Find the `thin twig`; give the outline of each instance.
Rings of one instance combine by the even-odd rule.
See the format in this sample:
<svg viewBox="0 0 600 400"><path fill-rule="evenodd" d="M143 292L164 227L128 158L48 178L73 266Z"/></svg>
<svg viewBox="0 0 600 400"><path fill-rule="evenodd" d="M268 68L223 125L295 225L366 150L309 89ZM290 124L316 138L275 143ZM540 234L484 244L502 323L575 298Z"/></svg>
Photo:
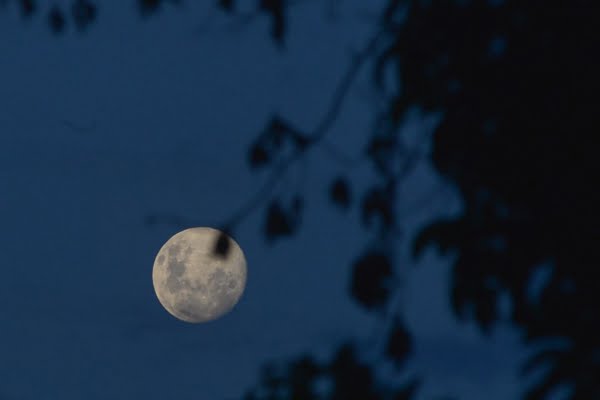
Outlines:
<svg viewBox="0 0 600 400"><path fill-rule="evenodd" d="M381 30L367 43L367 45L362 51L355 55L354 59L339 85L334 93L332 102L328 110L317 127L312 137L313 142L318 141L321 137L325 135L339 114L341 107L349 89L357 76L360 69L376 49L378 43L385 31Z"/></svg>
<svg viewBox="0 0 600 400"><path fill-rule="evenodd" d="M313 134L309 135L309 141L307 145L304 149L298 149L285 160L275 169L259 191L230 218L224 226L233 227L242 219L264 201L266 197L270 194L276 184L292 165L308 151L312 147L319 143L327 133L339 115L344 100L349 90L357 76L361 68L373 53L384 31L380 30L367 44L364 49L355 56L353 61L335 91L330 106L317 126Z"/></svg>

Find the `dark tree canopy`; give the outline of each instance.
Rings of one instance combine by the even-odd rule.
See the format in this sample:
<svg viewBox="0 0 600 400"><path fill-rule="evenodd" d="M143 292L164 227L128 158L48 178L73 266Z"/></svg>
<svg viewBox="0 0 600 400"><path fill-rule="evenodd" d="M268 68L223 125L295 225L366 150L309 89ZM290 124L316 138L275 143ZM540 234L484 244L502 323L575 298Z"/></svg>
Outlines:
<svg viewBox="0 0 600 400"><path fill-rule="evenodd" d="M434 133L431 159L438 172L459 188L465 207L460 217L436 221L423 228L414 243L415 256L430 244L456 255L452 271L450 304L458 318L475 320L485 334L500 319L498 303L500 294L508 294L511 301L510 320L521 330L526 341L533 344L548 339L563 339L564 346L544 348L524 366L524 371L550 366L541 381L523 395L530 400L546 398L560 385L571 385L571 399L600 398L600 272L600 221L598 217L599 192L594 186L600 181L596 137L600 124L598 93L600 88L600 31L594 27L600 13L592 1L554 2L524 1L412 1L390 0L380 19L384 38L374 54L374 83L389 95L387 112L377 117L386 123L371 133L371 142L365 151L383 180L364 195L361 207L366 220L376 215L384 228L395 224L394 195L397 165L406 162L399 130L407 113L415 107L428 112L439 112L443 116ZM368 309L386 306L385 281L392 273L386 253L374 250L360 257L355 264L350 294ZM349 182L338 179L332 183L332 201L347 207ZM410 352L409 335L404 333L396 346L387 346L387 357L401 359ZM531 279L541 268L549 269L549 276L537 297L531 295ZM393 398L382 389L374 398ZM393 230L382 229L381 243ZM389 341L393 344L398 332L391 330Z"/></svg>
<svg viewBox="0 0 600 400"><path fill-rule="evenodd" d="M476 321L483 333L491 331L499 317L498 296L508 295L511 302L510 320L522 332L526 343L544 343L544 339L560 339L564 345L543 348L522 367L524 372L546 367L544 377L523 395L526 400L545 399L560 385L570 385L572 399L600 399L600 229L599 150L596 143L600 125L600 50L600 9L594 1L482 0L389 0L379 16L375 36L352 64L334 96L330 112L314 132L299 132L284 117L274 116L250 148L248 160L252 169L273 169L273 181L282 177L287 166L318 145L339 112L339 105L361 64L372 65L373 84L386 96L386 110L376 120L364 153L380 176L364 194L353 192L351 176L332 177L329 196L333 204L348 211L358 207L366 229L376 230L379 243L356 258L348 294L372 312L388 308L395 268L388 238L396 234L398 226L396 187L419 155L407 147L400 128L410 110L440 113L440 122L434 131L431 161L439 173L458 188L464 204L463 212L455 218L435 221L424 227L413 244L415 257L430 245L453 255L449 302L458 319ZM306 356L281 367L266 366L256 389L248 393L246 399L411 399L418 391L418 380L410 380L389 388L378 384L372 366L358 358L353 345L343 344L329 362L319 363ZM264 234L270 240L293 235L301 226L302 196L293 192L290 201L269 197L261 205L266 207ZM403 325L400 310L391 310L391 326L385 333L385 355L401 369L410 360L411 334ZM58 34L71 19L83 30L98 14L93 0L74 0L71 12L57 8L48 10L49 26ZM279 44L284 42L289 1L261 0L256 11L272 18L272 39ZM151 15L164 4L178 1L138 1L142 15ZM532 296L531 281L542 268L549 273L539 292ZM35 0L18 0L24 17L33 15L39 5ZM316 382L326 378L333 383L326 397L313 389ZM252 203L224 224L230 229L259 202ZM236 18L236 0L220 1L217 5Z"/></svg>

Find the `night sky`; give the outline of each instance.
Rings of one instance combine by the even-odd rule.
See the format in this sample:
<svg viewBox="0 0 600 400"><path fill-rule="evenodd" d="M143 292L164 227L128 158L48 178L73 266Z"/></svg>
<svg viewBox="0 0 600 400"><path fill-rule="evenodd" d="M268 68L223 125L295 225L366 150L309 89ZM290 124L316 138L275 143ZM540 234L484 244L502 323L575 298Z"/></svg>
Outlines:
<svg viewBox="0 0 600 400"><path fill-rule="evenodd" d="M274 112L284 115L303 129L312 129L322 116L349 60L371 31L378 2L349 1L333 20L319 1L294 7L283 51L270 40L268 21L259 17L241 27L213 7L169 7L144 22L128 1L102 5L97 21L83 35L68 27L64 35L54 36L40 17L25 22L11 6L0 13L0 204L2 271L0 282L0 398L5 399L236 399L257 381L261 365L268 361L283 361L307 351L326 358L343 339L354 338L368 348L378 328L378 320L354 303L347 292L349 265L370 239L355 213L346 214L330 206L326 193L331 176L348 169L322 147L292 167L274 193L300 189L306 196L306 211L299 234L290 239L268 244L263 237L264 206L259 206L232 232L248 260L248 284L242 300L230 314L209 324L191 325L176 320L159 305L152 288L151 268L160 246L175 232L189 226L218 226L255 194L268 175L248 169L247 148ZM440 215L456 213L461 206L453 189L437 178L428 164L421 165L401 189L416 205L405 213L405 234L398 243L405 288L400 299L416 339L416 354L409 370L425 375L422 399L449 393L463 399L505 399L515 397L521 387L514 372L525 354L517 344L518 334L502 325L490 338L482 338L473 325L456 323L447 306L447 262L430 250L418 264L411 260L405 246L416 226ZM376 106L367 69L353 87L327 140L350 157L360 150ZM353 177L366 185L375 175L368 164L351 167ZM420 133L430 131L436 119L416 119L408 128Z"/></svg>

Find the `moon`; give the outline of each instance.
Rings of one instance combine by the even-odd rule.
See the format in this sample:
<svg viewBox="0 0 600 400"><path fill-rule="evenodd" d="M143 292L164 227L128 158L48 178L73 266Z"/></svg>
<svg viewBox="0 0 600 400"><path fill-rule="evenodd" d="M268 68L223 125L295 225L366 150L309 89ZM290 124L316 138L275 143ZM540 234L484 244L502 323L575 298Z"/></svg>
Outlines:
<svg viewBox="0 0 600 400"><path fill-rule="evenodd" d="M184 230L171 237L162 247L156 256L152 273L153 286L160 303L170 314L181 320L192 323L199 323L214 320L229 312L237 303L245 290L247 271L247 264L242 250L234 240L219 230L207 227L197 227ZM222 252L217 251L217 243L225 246Z"/></svg>

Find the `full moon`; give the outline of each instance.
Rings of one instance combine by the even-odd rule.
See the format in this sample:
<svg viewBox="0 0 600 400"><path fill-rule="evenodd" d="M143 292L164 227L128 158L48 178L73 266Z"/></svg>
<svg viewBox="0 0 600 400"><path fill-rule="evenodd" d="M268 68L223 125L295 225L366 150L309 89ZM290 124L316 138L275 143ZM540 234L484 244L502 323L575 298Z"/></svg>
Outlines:
<svg viewBox="0 0 600 400"><path fill-rule="evenodd" d="M199 323L216 319L230 311L239 300L245 288L247 269L245 257L239 245L231 238L218 230L206 227L198 227L184 230L174 235L162 246L155 259L152 275L154 289L161 304L171 314L181 320L192 323ZM217 251L217 243L225 248L219 248L226 251Z"/></svg>

